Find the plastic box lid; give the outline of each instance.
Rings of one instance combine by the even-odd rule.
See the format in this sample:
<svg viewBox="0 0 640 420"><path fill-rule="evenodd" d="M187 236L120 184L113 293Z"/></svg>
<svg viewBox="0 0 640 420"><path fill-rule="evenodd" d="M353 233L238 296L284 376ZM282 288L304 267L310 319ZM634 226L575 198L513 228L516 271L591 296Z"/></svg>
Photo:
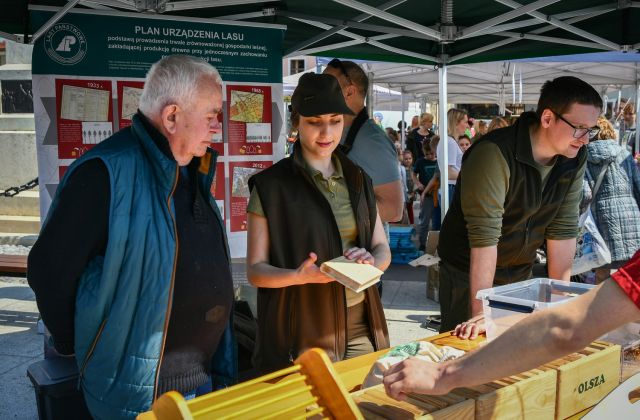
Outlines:
<svg viewBox="0 0 640 420"><path fill-rule="evenodd" d="M519 312L529 313L538 310L546 308L565 301L571 298L585 293L594 287L593 285L578 283L572 283L544 278L536 278L515 283L481 290L476 293L476 298L485 301L489 306Z"/></svg>

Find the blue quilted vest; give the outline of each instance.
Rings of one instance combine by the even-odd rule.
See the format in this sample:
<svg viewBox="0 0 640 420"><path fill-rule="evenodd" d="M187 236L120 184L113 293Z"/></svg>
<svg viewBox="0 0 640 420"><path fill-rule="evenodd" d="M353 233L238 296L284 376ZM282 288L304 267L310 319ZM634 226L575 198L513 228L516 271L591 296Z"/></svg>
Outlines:
<svg viewBox="0 0 640 420"><path fill-rule="evenodd" d="M122 130L87 153L70 167L60 185L59 192L75 168L90 159L101 158L109 172L111 192L108 239L105 255L90 261L81 277L77 291L75 315L75 351L80 373L80 381L88 407L94 417L106 419L131 418L149 409L156 396L155 391L172 300L177 247L173 201L172 197L178 173L177 163L163 154L148 135L138 117L134 116L132 126ZM221 340L212 365L215 387L225 386L234 382L237 375L237 358L231 320ZM225 231L218 209L209 190L215 171L216 153L210 149L200 161L198 183Z"/></svg>

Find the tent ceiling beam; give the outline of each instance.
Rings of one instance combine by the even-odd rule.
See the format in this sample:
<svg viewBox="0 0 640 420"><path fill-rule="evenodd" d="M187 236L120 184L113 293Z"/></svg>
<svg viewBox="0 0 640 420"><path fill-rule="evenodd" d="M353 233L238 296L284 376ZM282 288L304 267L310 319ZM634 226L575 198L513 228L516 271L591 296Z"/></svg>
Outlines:
<svg viewBox="0 0 640 420"><path fill-rule="evenodd" d="M452 57L450 57L450 62L456 61L493 49L518 41L520 39L511 38L481 47L477 49L468 51ZM571 24L579 22L588 19L592 17L592 15L583 15L568 19L563 23ZM557 28L553 25L547 25L547 26L531 31L529 34L537 35ZM596 12L600 14L605 12ZM500 1L502 0L495 0Z"/></svg>
<svg viewBox="0 0 640 420"><path fill-rule="evenodd" d="M395 34L399 36L403 36L421 39L432 40L432 38L426 35L414 31L401 28L384 26L362 23L354 21L335 19L315 16L294 12L277 10L276 15L294 19L300 19L319 22L329 25L336 26L343 26L346 28L360 29L375 32L391 34ZM334 28L329 28L330 30Z"/></svg>
<svg viewBox="0 0 640 420"><path fill-rule="evenodd" d="M575 10L557 14L551 17L561 20L565 20L565 19L579 16L590 15L593 13L601 14L617 10L618 6L616 2L612 2L610 5L606 5L596 6L588 8Z"/></svg>
<svg viewBox="0 0 640 420"><path fill-rule="evenodd" d="M604 48L601 44L597 43L568 39L529 34L525 33L505 32L500 33L496 33L495 35L500 36L505 36L511 38L519 38L544 42L578 46L600 50ZM615 49L607 47L605 49L616 50Z"/></svg>
<svg viewBox="0 0 640 420"><path fill-rule="evenodd" d="M345 48L356 45L362 44L365 42L360 40L350 40L352 41L347 41L339 43L312 48L307 49L298 51L296 55L310 55L330 50L334 50Z"/></svg>
<svg viewBox="0 0 640 420"><path fill-rule="evenodd" d="M175 11L195 9L206 8L211 8L242 5L249 4L256 4L255 0L218 0L214 1L208 0L189 0L185 1L179 1L167 2L165 8L166 11ZM277 0L262 0L261 3L265 3L279 1Z"/></svg>
<svg viewBox="0 0 640 420"><path fill-rule="evenodd" d="M84 0L80 3L92 3L97 4L108 7L121 9L133 11L138 11L138 9L131 3L120 0Z"/></svg>
<svg viewBox="0 0 640 420"><path fill-rule="evenodd" d="M338 31L338 33L349 37L362 43L366 43L381 49L399 54L435 62L437 59L433 57L394 47L379 42L378 40L391 38L399 36L394 34L385 34L375 37L370 38L359 35L344 30ZM332 27L320 22L303 19L293 18L297 20L326 30ZM323 46L321 51L332 49L330 46Z"/></svg>
<svg viewBox="0 0 640 420"><path fill-rule="evenodd" d="M56 13L43 25L34 33L30 41L30 44L34 44L37 39L38 39L47 31L61 19L67 12L77 4L81 0L69 0L66 5L62 8Z"/></svg>
<svg viewBox="0 0 640 420"><path fill-rule="evenodd" d="M617 10L615 6L599 6L553 15L550 17L563 20L584 15L585 19L599 16L599 15ZM516 29L541 24L540 20L536 18L527 19L501 25L497 25L479 32L475 35L484 35Z"/></svg>
<svg viewBox="0 0 640 420"><path fill-rule="evenodd" d="M229 20L242 20L251 19L270 16L275 16L275 10L273 9L266 8L259 12L254 12L238 14L223 16L216 17L216 19Z"/></svg>
<svg viewBox="0 0 640 420"><path fill-rule="evenodd" d="M499 24L510 21L512 19L529 13L559 1L560 0L538 0L527 5L518 7L511 11L505 13L472 26L463 29L456 34L456 39L461 39L470 37L485 29L487 29Z"/></svg>
<svg viewBox="0 0 640 420"><path fill-rule="evenodd" d="M286 58L294 55L298 55L298 51L303 49L331 36L343 29L347 29L347 25L338 25L299 43L288 49L284 54L284 58ZM380 10L387 10L405 2L407 0L392 0L379 6ZM351 20L357 22L362 22L373 15L366 13L362 13L352 18Z"/></svg>
<svg viewBox="0 0 640 420"><path fill-rule="evenodd" d="M589 40L608 47L615 50L620 50L621 46L615 43L593 34L578 28L560 20L550 16L546 16L540 12L533 11L526 13L544 22L547 22L554 26L565 30L569 32L583 37ZM516 8L520 7L523 5L512 0L494 0L509 7Z"/></svg>
<svg viewBox="0 0 640 420"><path fill-rule="evenodd" d="M99 10L105 10L112 11L116 9L113 9L113 8L103 4L100 3L102 2L87 0L80 0L80 4L92 9Z"/></svg>
<svg viewBox="0 0 640 420"><path fill-rule="evenodd" d="M516 29L540 24L540 20L533 18L532 19L522 20L506 24L493 26L478 32L474 36L486 35Z"/></svg>
<svg viewBox="0 0 640 420"><path fill-rule="evenodd" d="M450 57L449 62L450 63L475 55L509 44L518 41L519 39L510 38L505 40L504 40L491 44L472 50Z"/></svg>
<svg viewBox="0 0 640 420"><path fill-rule="evenodd" d="M421 25L407 19L402 18L375 7L370 6L354 0L331 0L337 3L375 16L380 19L385 20L400 26L428 36L435 40L439 41L443 38L440 32L431 28Z"/></svg>

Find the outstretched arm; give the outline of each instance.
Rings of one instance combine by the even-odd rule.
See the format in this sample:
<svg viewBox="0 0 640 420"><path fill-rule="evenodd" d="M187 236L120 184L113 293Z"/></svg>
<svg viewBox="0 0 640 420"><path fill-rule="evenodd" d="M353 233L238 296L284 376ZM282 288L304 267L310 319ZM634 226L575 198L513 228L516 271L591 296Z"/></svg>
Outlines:
<svg viewBox="0 0 640 420"><path fill-rule="evenodd" d="M446 394L452 389L463 386L474 386L534 368L544 363L583 348L599 336L623 324L640 319L640 310L615 281L608 280L600 286L562 305L532 314L483 347L459 359L441 364L428 363L415 359L409 359L394 366L385 375L384 382L387 393L394 398L403 400L405 393Z"/></svg>

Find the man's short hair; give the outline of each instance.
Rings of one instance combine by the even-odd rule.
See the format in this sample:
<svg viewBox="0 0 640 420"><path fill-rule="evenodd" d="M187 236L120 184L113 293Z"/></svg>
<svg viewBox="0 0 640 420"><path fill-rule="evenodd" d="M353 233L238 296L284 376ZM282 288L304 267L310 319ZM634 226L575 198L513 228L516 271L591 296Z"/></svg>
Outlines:
<svg viewBox="0 0 640 420"><path fill-rule="evenodd" d="M200 88L199 83L206 78L212 78L217 85L222 86L222 80L217 70L205 60L196 57L184 55L171 55L165 57L153 64L147 74L143 91L140 98L139 109L147 116L158 115L166 105L177 104L184 107L191 103L195 95Z"/></svg>
<svg viewBox="0 0 640 420"><path fill-rule="evenodd" d="M592 86L580 79L572 76L563 76L544 83L542 87L536 113L540 118L545 109L549 109L559 114L566 113L573 104L591 105L602 110L603 105L601 97L598 93Z"/></svg>
<svg viewBox="0 0 640 420"><path fill-rule="evenodd" d="M363 69L357 64L351 61L346 61L335 59L328 63L328 66L336 68L342 72L344 77L345 75L357 89L362 96L366 96L368 91L369 81L367 76Z"/></svg>

